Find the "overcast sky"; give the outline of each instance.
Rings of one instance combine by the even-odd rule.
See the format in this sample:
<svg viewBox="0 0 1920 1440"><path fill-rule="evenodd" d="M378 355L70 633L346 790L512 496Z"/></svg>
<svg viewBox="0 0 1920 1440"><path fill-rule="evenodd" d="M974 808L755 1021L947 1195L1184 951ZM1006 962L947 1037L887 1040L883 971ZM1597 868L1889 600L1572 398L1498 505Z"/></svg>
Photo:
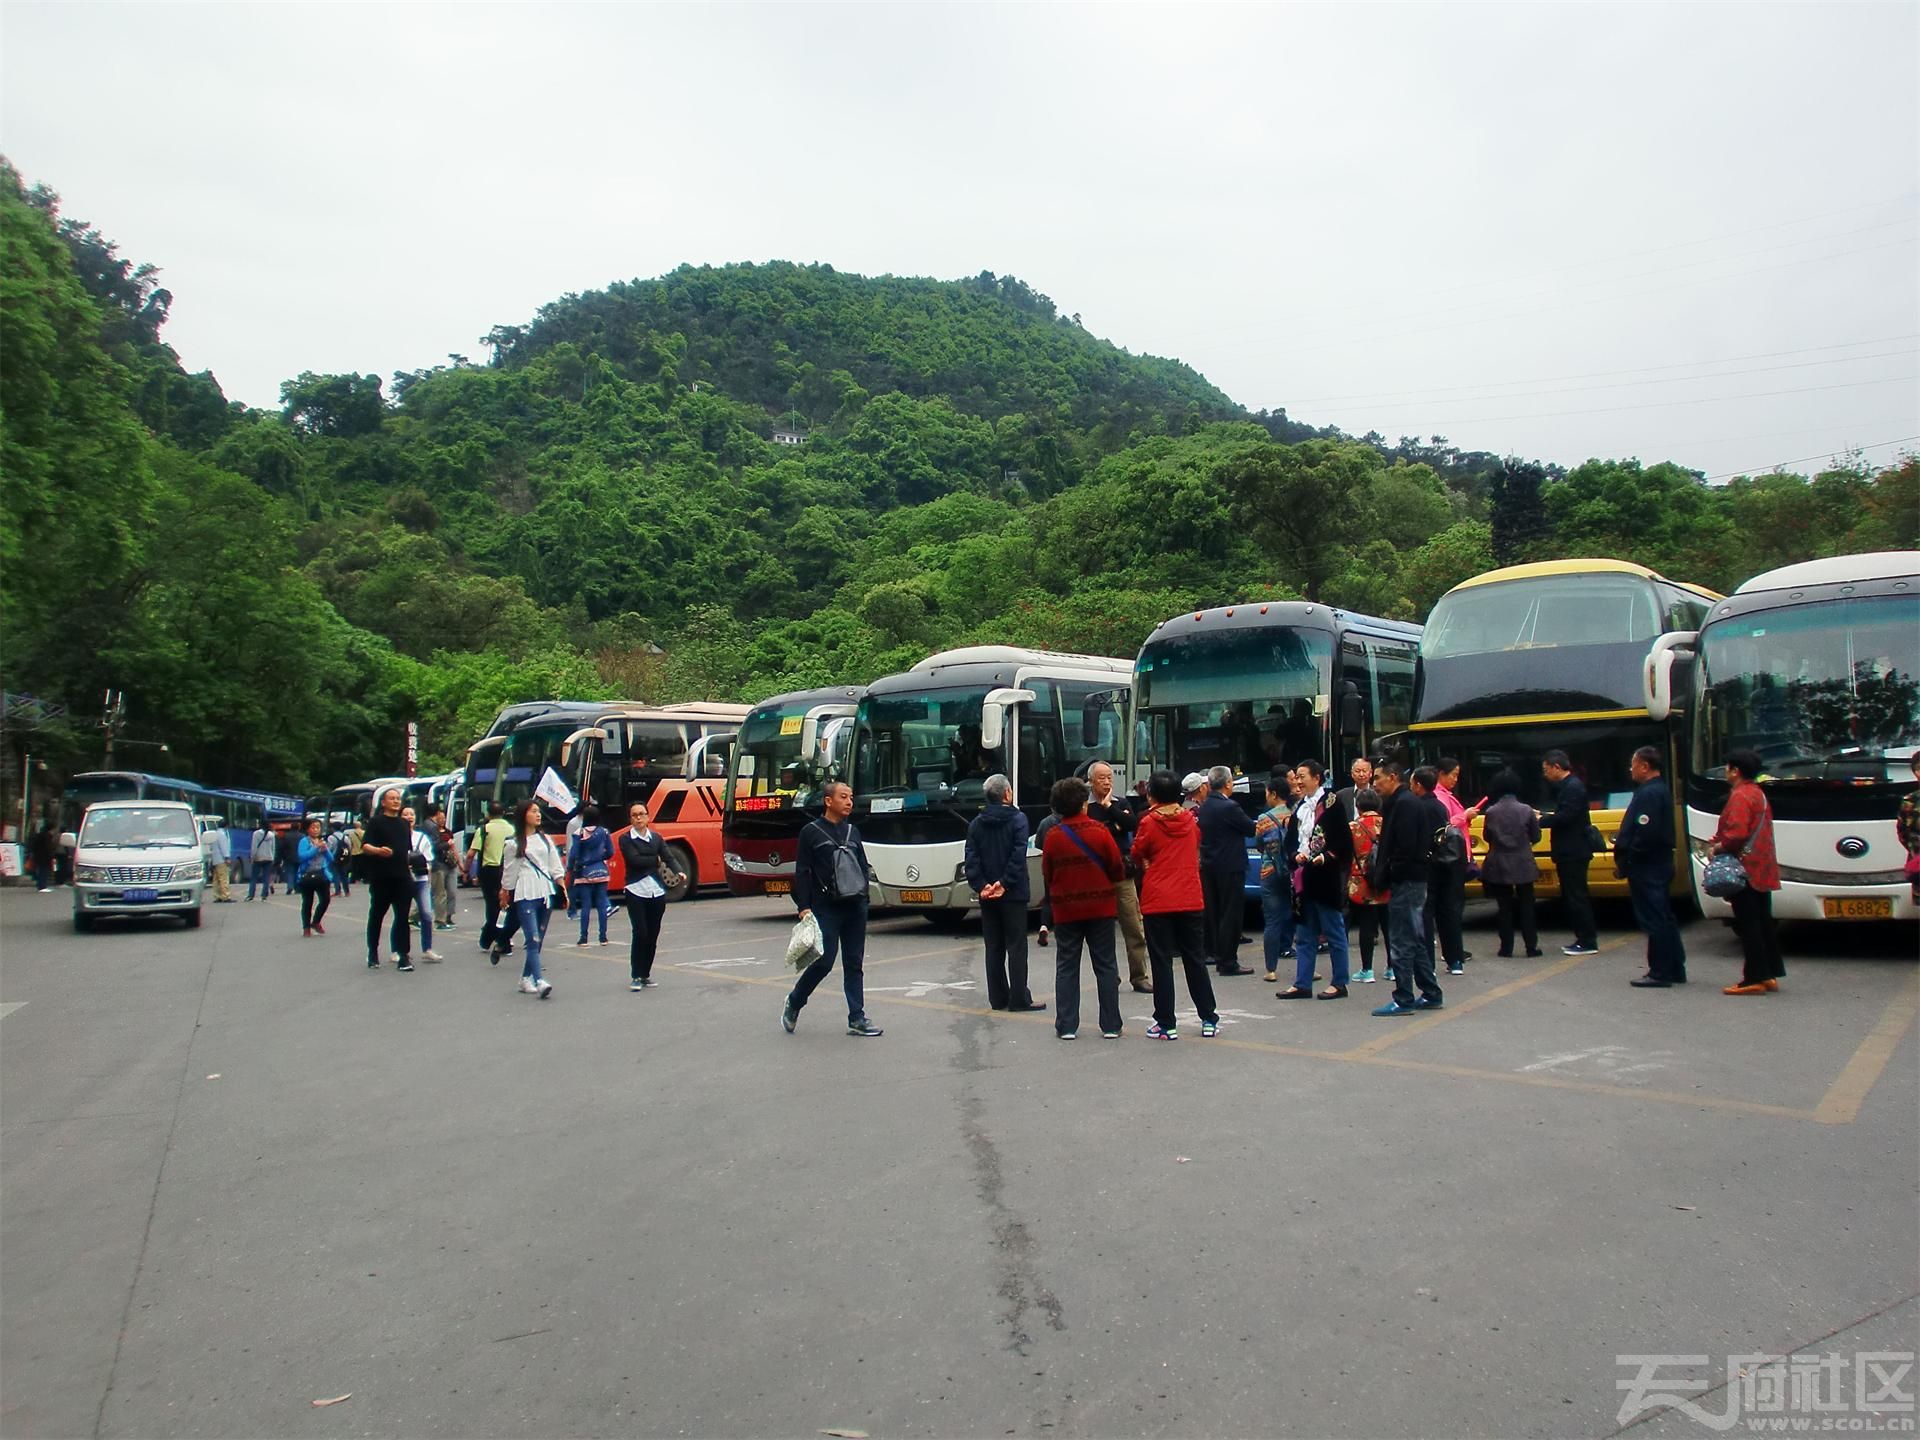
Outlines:
<svg viewBox="0 0 1920 1440"><path fill-rule="evenodd" d="M787 258L870 274L1016 274L1118 345L1186 360L1248 408L1285 408L1297 419L1575 463L1595 455L1670 458L1715 476L1866 447L1873 462L1920 444L1920 5L1143 6L728 6L0 5L0 150L138 260L158 264L176 298L166 339L240 400L275 406L280 381L303 370L390 373L486 353L476 338L564 294L694 263Z"/></svg>

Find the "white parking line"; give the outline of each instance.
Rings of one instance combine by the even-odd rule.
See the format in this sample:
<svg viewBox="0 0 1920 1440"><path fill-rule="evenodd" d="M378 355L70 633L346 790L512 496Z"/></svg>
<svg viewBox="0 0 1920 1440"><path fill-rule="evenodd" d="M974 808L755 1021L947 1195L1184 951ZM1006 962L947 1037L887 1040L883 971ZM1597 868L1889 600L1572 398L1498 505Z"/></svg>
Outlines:
<svg viewBox="0 0 1920 1440"><path fill-rule="evenodd" d="M30 1002L12 1002L8 1003L0 1003L0 1019L23 1007Z"/></svg>

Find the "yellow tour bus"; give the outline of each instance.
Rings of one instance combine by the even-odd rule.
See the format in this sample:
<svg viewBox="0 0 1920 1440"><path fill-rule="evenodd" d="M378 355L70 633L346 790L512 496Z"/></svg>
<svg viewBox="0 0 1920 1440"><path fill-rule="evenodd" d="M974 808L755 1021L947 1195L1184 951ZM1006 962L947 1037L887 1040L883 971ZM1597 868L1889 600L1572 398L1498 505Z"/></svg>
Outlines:
<svg viewBox="0 0 1920 1440"><path fill-rule="evenodd" d="M1685 717L1651 718L1642 673L1650 650L1662 634L1696 631L1720 595L1703 587L1674 581L1638 564L1608 559L1569 559L1496 569L1458 584L1436 603L1421 633L1409 744L1421 764L1452 756L1462 763L1458 795L1468 806L1485 795L1492 779L1504 768L1520 777L1521 798L1544 812L1554 808L1540 759L1548 750L1565 750L1588 792L1592 821L1610 846L1634 788L1628 767L1635 749L1652 744L1666 757L1666 777L1676 800L1675 895L1690 896L1684 815L1679 813L1689 759ZM1593 895L1623 897L1627 889L1602 853L1589 871ZM1536 849L1541 862L1538 895L1558 894L1545 831Z"/></svg>

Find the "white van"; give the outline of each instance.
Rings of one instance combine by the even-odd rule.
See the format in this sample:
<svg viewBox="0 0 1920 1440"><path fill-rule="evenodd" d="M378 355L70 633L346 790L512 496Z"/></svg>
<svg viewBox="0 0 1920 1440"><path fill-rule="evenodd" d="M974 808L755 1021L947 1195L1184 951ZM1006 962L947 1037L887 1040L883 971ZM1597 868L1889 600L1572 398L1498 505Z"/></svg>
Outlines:
<svg viewBox="0 0 1920 1440"><path fill-rule="evenodd" d="M86 809L78 834L62 836L74 851L74 930L88 931L97 918L116 915L170 914L179 916L190 929L200 926L206 868L194 812L186 803L152 800L118 800L97 802Z"/></svg>

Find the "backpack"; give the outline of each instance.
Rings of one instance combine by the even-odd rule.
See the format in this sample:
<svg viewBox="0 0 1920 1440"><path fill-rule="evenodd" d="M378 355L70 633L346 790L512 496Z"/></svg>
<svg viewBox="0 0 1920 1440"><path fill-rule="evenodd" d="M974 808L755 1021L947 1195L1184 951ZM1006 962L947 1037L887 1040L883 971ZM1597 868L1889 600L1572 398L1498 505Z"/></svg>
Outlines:
<svg viewBox="0 0 1920 1440"><path fill-rule="evenodd" d="M832 898L843 900L862 898L868 894L868 882L866 872L851 841L841 842L824 822L817 822L835 850L832 862L831 885Z"/></svg>

